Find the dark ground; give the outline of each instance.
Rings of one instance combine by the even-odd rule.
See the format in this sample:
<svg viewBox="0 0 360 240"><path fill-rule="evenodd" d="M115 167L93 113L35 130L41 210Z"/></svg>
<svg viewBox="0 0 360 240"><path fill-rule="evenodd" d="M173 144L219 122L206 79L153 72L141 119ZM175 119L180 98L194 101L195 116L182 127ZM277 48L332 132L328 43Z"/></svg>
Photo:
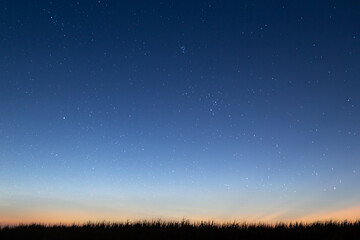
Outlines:
<svg viewBox="0 0 360 240"><path fill-rule="evenodd" d="M90 223L82 225L54 225L48 226L35 224L27 225L21 225L10 227L2 227L0 230L0 239L49 239L53 240L60 239L140 239L158 240L165 239L177 240L175 239L189 239L193 240L200 239L242 239L246 240L257 239L323 239L332 240L349 239L360 240L360 221L354 222L323 222L308 224L296 223L288 225L280 224L274 226L266 225L262 225L240 224L232 223L220 225L213 222L204 222L192 224L188 221L176 222L170 222L154 221L150 222L144 221L135 223Z"/></svg>

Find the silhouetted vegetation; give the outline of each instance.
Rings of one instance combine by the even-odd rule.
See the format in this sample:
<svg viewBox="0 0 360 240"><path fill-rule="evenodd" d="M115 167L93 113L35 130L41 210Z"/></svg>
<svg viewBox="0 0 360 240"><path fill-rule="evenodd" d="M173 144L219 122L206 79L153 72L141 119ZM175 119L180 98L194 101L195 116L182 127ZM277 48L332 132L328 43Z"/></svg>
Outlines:
<svg viewBox="0 0 360 240"><path fill-rule="evenodd" d="M110 223L103 222L97 223L89 223L81 225L44 225L36 224L12 226L8 226L0 228L0 239L37 239L49 239L53 240L60 239L125 239L138 240L167 239L171 240L182 239L189 239L193 240L200 239L242 239L246 240L257 239L307 239L325 239L327 240L360 239L360 221L354 222L319 222L308 224L299 223L270 225L262 224L231 223L225 224L218 224L214 222L203 222L193 223L185 220L181 222L147 221L136 222Z"/></svg>

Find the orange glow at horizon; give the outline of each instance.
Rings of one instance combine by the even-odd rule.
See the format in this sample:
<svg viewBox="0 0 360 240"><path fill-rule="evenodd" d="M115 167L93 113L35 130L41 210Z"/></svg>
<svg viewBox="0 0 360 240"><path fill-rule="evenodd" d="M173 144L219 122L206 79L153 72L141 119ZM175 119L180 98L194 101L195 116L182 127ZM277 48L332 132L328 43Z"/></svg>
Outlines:
<svg viewBox="0 0 360 240"><path fill-rule="evenodd" d="M179 216L171 217L150 216L142 217L136 214L132 216L128 215L123 217L115 216L117 214L102 214L99 212L95 214L81 211L43 211L42 213L20 214L22 215L4 214L0 214L0 226L37 223L42 224L62 224L66 225L71 224L83 224L89 222L124 222L129 221L133 222L145 220L180 221L184 219L191 221L189 222L210 221L214 221L221 224L224 223L234 222L241 223L245 222L251 224L261 223L272 224L281 223L300 222L309 223L321 221L321 222L328 221L359 221L360 217L360 205L331 212L320 212L298 218L286 219L281 220L278 216L281 216L285 211L277 213L264 217L250 217L233 219L229 219L222 217L213 217L213 218L202 216L195 216L183 217Z"/></svg>
<svg viewBox="0 0 360 240"><path fill-rule="evenodd" d="M359 221L360 219L360 205L356 206L354 206L346 208L341 210L337 210L332 212L318 212L320 213L313 214L300 218L299 221L307 222L322 221L326 221L330 220L337 221L345 221L343 220L352 221Z"/></svg>

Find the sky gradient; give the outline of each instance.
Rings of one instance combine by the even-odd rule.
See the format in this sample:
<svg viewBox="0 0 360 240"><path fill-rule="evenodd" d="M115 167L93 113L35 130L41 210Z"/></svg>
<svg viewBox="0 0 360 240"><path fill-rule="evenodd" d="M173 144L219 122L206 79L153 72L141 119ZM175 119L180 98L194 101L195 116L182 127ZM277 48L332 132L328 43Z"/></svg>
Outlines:
<svg viewBox="0 0 360 240"><path fill-rule="evenodd" d="M168 219L274 221L341 219L355 220L360 214L360 1L214 1L146 1L84 0L80 1L2 0L0 4L0 224L15 224L21 222L79 222L91 220Z"/></svg>

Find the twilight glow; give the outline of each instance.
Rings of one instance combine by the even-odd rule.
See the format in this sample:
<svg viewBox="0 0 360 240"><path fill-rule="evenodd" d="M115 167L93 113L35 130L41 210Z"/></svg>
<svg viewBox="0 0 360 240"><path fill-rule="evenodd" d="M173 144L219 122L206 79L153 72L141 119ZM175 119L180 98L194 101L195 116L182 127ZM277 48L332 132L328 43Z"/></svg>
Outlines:
<svg viewBox="0 0 360 240"><path fill-rule="evenodd" d="M259 222L334 220L356 220L360 214L360 3L356 1L267 1L263 0L247 1L151 1L81 0L77 1L3 0L0 4L0 225L36 222L46 223L151 219L176 220L180 219Z"/></svg>

